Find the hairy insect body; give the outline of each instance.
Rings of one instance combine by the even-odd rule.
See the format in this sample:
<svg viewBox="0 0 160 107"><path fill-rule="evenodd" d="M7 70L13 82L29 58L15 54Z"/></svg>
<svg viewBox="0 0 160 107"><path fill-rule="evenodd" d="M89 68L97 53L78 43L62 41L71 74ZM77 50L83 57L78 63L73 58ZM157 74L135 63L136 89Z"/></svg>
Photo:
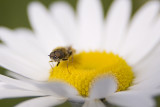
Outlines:
<svg viewBox="0 0 160 107"><path fill-rule="evenodd" d="M49 62L58 62L57 65L58 66L61 61L65 61L70 59L69 58L71 55L73 58L73 53L74 55L75 51L71 46L69 47L58 47L53 50L50 54L49 56L50 56L51 61Z"/></svg>

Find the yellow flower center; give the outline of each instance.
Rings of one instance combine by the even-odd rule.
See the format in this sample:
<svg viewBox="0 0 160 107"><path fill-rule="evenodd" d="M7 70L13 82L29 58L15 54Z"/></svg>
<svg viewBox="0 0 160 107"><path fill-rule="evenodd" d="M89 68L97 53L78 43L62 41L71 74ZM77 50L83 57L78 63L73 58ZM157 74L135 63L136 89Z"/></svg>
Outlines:
<svg viewBox="0 0 160 107"><path fill-rule="evenodd" d="M69 61L61 61L59 65L50 70L51 71L50 74L49 80L51 81L60 80L68 83L77 89L80 95L84 97L86 97L89 95L89 91L95 79L100 78L105 75L111 75L116 78L118 89L117 87L117 91L119 91L126 90L131 84L134 76L130 66L120 57L118 55L114 55L113 53L100 52L96 51L97 52L82 52L78 54L75 54L72 59L72 57L69 58ZM67 66L68 64L68 68Z"/></svg>

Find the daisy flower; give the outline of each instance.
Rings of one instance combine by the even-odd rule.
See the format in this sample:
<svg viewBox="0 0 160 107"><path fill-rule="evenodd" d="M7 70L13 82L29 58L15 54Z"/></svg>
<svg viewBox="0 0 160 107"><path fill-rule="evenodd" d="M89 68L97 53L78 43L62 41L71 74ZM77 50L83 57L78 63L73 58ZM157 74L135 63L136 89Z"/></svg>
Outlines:
<svg viewBox="0 0 160 107"><path fill-rule="evenodd" d="M68 4L61 2L57 2L50 6L48 11L40 2L34 2L29 5L28 12L29 17L33 30L21 29L12 30L2 27L0 29L0 39L4 42L0 46L0 65L9 70L8 74L9 76L0 75L0 98L29 97L36 97L16 105L20 107L27 106L32 107L39 106L37 107L55 106L63 103L67 100L73 104L79 104L85 107L103 107L111 105L130 107L153 107L155 104L153 97L159 94L160 78L159 80L160 70L159 66L160 62L159 56L160 50L159 39L160 41L160 17L158 16L159 6L159 1L154 1L148 2L130 19L131 11L131 0L115 0L112 4L106 18L104 18L100 0L79 0L76 13ZM50 59L48 55L52 52L52 50L58 47L66 47L71 45L76 51L72 57L67 58L69 61L60 61L60 63L57 67L55 61L51 67L49 63Z"/></svg>

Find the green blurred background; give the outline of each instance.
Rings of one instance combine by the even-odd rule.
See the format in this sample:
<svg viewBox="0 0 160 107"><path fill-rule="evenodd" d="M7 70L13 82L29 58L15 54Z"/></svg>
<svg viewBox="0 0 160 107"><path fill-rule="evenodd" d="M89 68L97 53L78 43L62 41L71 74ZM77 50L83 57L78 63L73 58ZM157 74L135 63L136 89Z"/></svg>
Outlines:
<svg viewBox="0 0 160 107"><path fill-rule="evenodd" d="M31 28L28 18L27 13L27 7L30 2L35 1L39 1L45 5L47 7L52 3L59 1L63 1L69 3L73 8L76 12L76 8L78 1L79 0L0 0L0 26L4 26L13 29L21 27ZM11 107L22 101L29 99L31 98L15 98L13 99L4 99L0 100L0 107ZM149 0L132 0L133 7L132 10L132 17L136 11L145 3ZM109 8L113 1L114 0L101 0L104 12L104 17L106 16ZM70 107L70 104L67 102L63 104L57 107ZM156 100L158 104L157 107L160 107L160 97L156 97ZM5 74L5 70L4 68L0 68L0 72L1 74Z"/></svg>

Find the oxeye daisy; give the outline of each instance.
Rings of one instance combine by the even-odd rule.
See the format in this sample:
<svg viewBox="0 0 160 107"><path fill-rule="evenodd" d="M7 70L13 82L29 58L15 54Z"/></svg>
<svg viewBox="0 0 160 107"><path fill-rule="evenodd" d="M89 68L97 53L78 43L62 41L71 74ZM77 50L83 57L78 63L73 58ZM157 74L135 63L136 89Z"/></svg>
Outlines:
<svg viewBox="0 0 160 107"><path fill-rule="evenodd" d="M0 28L0 39L4 42L0 46L0 65L9 70L8 75L12 77L0 75L0 98L29 97L36 97L16 105L20 107L26 106L33 107L37 106L40 107L55 106L63 103L68 100L72 104L82 105L84 107L103 107L111 105L114 105L126 107L153 107L155 104L153 97L159 94L160 78L159 80L160 70L159 66L160 62L159 56L160 50L159 39L160 41L160 18L158 15L160 5L158 1L152 1L148 2L131 18L131 0L115 0L112 4L106 18L104 18L101 4L99 0L79 0L76 13L68 4L61 2L54 3L48 10L39 2L34 2L29 5L28 12L29 17L33 30L21 29L11 30L7 28ZM58 66L56 62L49 63L51 55L47 56L58 47L66 48L67 46L71 46L76 52L65 60L59 61ZM64 52L56 53L56 56L63 56Z"/></svg>

